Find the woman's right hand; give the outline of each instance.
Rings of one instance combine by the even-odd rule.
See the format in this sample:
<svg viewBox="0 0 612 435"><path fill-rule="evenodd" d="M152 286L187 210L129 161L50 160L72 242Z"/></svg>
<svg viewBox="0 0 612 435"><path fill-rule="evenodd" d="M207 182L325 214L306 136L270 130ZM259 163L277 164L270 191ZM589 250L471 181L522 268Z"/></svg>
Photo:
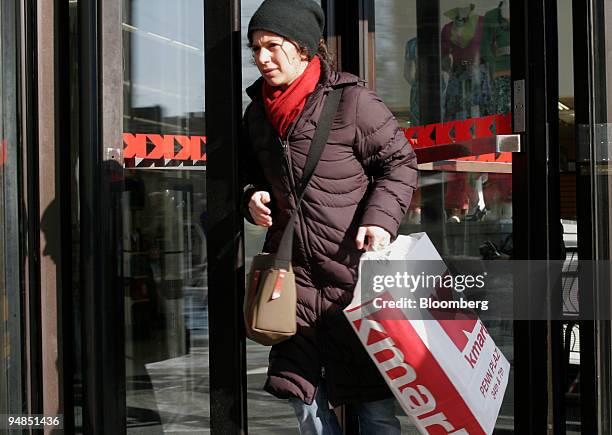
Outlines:
<svg viewBox="0 0 612 435"><path fill-rule="evenodd" d="M270 201L270 196L269 192L265 191L257 191L253 193L248 204L249 211L252 218L257 225L265 227L270 227L272 224L271 210L266 206Z"/></svg>

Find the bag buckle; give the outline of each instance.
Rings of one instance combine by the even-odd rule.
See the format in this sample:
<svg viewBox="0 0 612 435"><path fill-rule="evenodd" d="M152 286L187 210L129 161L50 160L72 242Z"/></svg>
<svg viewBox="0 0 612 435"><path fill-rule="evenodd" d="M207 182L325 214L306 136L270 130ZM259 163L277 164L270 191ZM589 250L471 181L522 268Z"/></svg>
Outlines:
<svg viewBox="0 0 612 435"><path fill-rule="evenodd" d="M286 275L287 271L283 269L280 269L278 274L276 278L271 297L271 301L272 300L278 299L281 295L282 289L282 283Z"/></svg>

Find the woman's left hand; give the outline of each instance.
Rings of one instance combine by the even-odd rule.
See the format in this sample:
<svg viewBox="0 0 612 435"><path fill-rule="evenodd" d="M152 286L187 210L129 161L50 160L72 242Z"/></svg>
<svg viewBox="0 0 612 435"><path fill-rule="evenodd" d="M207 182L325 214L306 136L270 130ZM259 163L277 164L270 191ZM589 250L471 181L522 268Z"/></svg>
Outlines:
<svg viewBox="0 0 612 435"><path fill-rule="evenodd" d="M384 229L377 226L361 226L358 230L356 238L356 244L358 249L364 249L367 251L375 251L384 249L389 245L391 237L389 233Z"/></svg>

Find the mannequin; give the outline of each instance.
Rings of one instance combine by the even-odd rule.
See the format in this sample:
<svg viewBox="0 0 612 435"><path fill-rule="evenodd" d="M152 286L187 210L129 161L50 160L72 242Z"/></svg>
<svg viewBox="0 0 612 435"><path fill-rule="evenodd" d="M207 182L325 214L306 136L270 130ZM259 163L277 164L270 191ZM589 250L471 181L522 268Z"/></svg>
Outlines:
<svg viewBox="0 0 612 435"><path fill-rule="evenodd" d="M497 7L487 12L484 17L484 26L481 47L482 58L487 67L491 82L492 92L489 114L504 114L511 111L511 71L510 48L510 0L501 0ZM508 180L507 174L489 173L487 182L484 186L486 203L489 211L484 219L498 221L502 223L511 222L512 214L511 184Z"/></svg>
<svg viewBox="0 0 612 435"><path fill-rule="evenodd" d="M441 37L442 69L448 72L449 77L445 101L445 120L455 120L481 116L486 111L490 97L488 75L480 62L480 49L483 36L483 17L474 13L475 7L472 3L469 7L460 7L449 10L444 15L452 20L443 27Z"/></svg>
<svg viewBox="0 0 612 435"><path fill-rule="evenodd" d="M409 120L410 124L415 126L420 124L419 117L420 117L419 86L417 75L417 37L408 40L405 45L404 62L403 75L405 79L410 85L410 95ZM409 207L405 222L409 224L420 224L421 220L421 197L420 190L417 185L417 189L414 191L411 203Z"/></svg>
<svg viewBox="0 0 612 435"><path fill-rule="evenodd" d="M419 94L420 84L418 77L418 58L417 37L407 40L405 48L403 75L406 81L411 85L410 92L410 121L411 125L421 125L420 116L420 98ZM444 119L444 106L446 87L448 80L448 73L441 71L440 78L440 103L441 119Z"/></svg>
<svg viewBox="0 0 612 435"><path fill-rule="evenodd" d="M484 17L483 35L480 49L483 61L487 66L487 70L489 74L492 85L492 93L490 114L504 114L511 111L511 106L510 89L511 85L510 36L510 21L509 0L502 0L496 8L487 12Z"/></svg>
<svg viewBox="0 0 612 435"><path fill-rule="evenodd" d="M405 47L403 75L405 79L410 85L410 124L416 126L421 125L420 114L420 98L419 91L420 85L418 77L418 60L417 37L408 40ZM412 224L420 224L421 220L421 192L418 186L413 195L412 201L409 207L406 222ZM441 70L440 79L440 103L441 119L444 119L444 105L446 86L448 79L448 74Z"/></svg>
<svg viewBox="0 0 612 435"><path fill-rule="evenodd" d="M462 120L485 115L490 105L490 99L489 76L484 65L480 61L480 49L483 36L483 17L476 14L474 4L464 7L458 7L448 11L443 14L452 20L442 28L441 41L442 69L448 72L449 76L445 99L445 121ZM455 173L446 173L445 207L447 215L447 221L451 223L458 223L465 218L467 211L471 206L475 208L474 216L479 210L484 209L481 174Z"/></svg>
<svg viewBox="0 0 612 435"><path fill-rule="evenodd" d="M419 105L419 90L417 74L417 38L415 37L406 42L404 58L404 65L403 74L406 81L411 85L410 90L410 121L411 125L419 125L419 118L420 114Z"/></svg>

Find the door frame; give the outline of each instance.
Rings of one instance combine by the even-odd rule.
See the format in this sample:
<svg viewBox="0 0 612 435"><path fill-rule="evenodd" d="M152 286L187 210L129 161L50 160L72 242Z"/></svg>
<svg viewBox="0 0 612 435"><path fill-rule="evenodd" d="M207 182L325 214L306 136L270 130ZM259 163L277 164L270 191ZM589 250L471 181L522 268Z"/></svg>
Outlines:
<svg viewBox="0 0 612 435"><path fill-rule="evenodd" d="M209 228L207 243L208 259L209 351L211 432L218 434L239 434L248 432L247 414L246 342L242 312L244 289L243 219L240 210L241 191L238 153L242 112L240 0L204 2L205 60L215 59L205 65L206 149L207 156L206 189Z"/></svg>
<svg viewBox="0 0 612 435"><path fill-rule="evenodd" d="M513 233L515 258L525 260L548 260L561 259L563 248L562 229L560 221L558 123L558 61L556 0L511 0L511 16L516 17L513 21L511 32L512 56L512 82L524 80L525 102L524 131L514 131L522 135L522 152L513 156ZM564 396L560 389L561 376L554 376L559 370L558 364L562 355L561 325L557 322L539 321L515 321L515 379L522 379L515 383L515 433L547 433L550 423L555 433L565 433ZM528 289L527 293L515 293L515 304L527 301L538 303L534 289ZM517 125L516 95L513 95L514 127Z"/></svg>
<svg viewBox="0 0 612 435"><path fill-rule="evenodd" d="M578 220L578 255L581 260L611 261L611 244L609 228L601 229L602 218L610 220L609 210L600 210L600 195L609 199L610 191L600 192L599 177L597 171L599 148L596 125L610 122L609 87L612 83L599 63L606 58L606 19L605 2L593 0L583 2L574 0L572 4L573 18L575 118L577 153L576 180ZM610 349L612 338L610 320L580 321L580 376L581 426L584 433L603 434L608 432L612 421L611 391L610 386L612 381L610 371L612 356ZM604 295L598 289L600 276L597 265L590 270L594 273L587 283L581 278L580 307L597 307L601 302L597 298ZM597 312L585 313L597 319Z"/></svg>

